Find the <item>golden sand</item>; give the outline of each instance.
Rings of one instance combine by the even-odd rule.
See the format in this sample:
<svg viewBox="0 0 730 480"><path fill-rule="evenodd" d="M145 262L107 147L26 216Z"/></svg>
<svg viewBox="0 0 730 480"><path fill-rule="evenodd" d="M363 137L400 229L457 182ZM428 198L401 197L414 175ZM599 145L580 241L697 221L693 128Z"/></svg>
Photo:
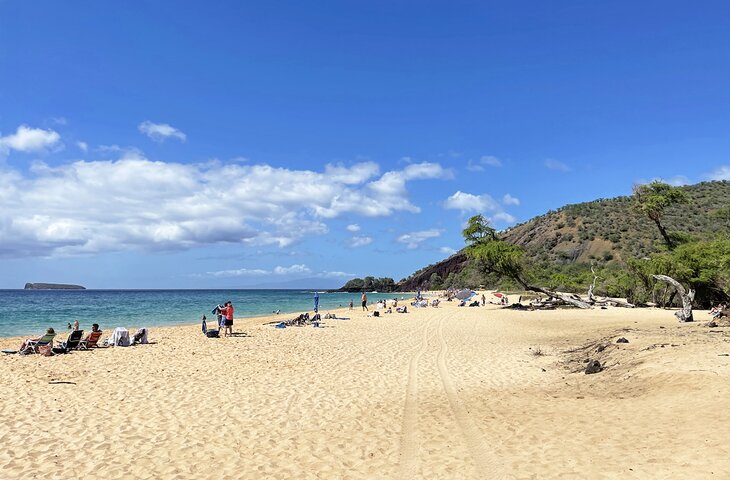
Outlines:
<svg viewBox="0 0 730 480"><path fill-rule="evenodd" d="M283 318L236 320L235 330L247 335L217 339L204 338L198 325L150 329L152 345L99 349L52 357L11 355L0 357L1 478L60 478L65 471L73 477L128 478L435 479L730 478L729 417L725 410L730 390L730 330L677 323L670 311L610 309L522 312L489 307L461 308L445 302L439 307L369 318L361 311L339 312L351 320L326 320L323 328L299 327L276 329L264 322ZM581 370L587 357L606 363L606 371L586 376ZM17 348L19 339L3 339L1 348ZM615 344L617 337L627 337L629 344ZM696 312L698 319L710 318L705 312Z"/></svg>

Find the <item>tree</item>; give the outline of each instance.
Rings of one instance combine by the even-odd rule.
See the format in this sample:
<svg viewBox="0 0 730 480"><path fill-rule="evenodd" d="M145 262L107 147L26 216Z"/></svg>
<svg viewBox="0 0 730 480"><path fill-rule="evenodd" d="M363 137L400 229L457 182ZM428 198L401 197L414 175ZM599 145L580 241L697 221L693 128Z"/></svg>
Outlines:
<svg viewBox="0 0 730 480"><path fill-rule="evenodd" d="M636 185L633 190L634 198L634 209L638 212L646 216L655 223L668 249L671 250L676 247L676 242L667 232L661 221L664 215L666 208L675 204L686 203L688 200L686 193L680 189L659 181L654 181L648 184Z"/></svg>
<svg viewBox="0 0 730 480"><path fill-rule="evenodd" d="M463 230L463 235L467 244L478 244L497 239L496 230L490 226L488 219L481 215L477 215L470 218L468 221L467 227Z"/></svg>
<svg viewBox="0 0 730 480"><path fill-rule="evenodd" d="M513 280L526 290L543 293L550 297L557 298L581 308L591 308L588 303L532 285L528 282L523 258L524 250L520 247L497 238L496 232L489 224L488 220L480 214L470 218L467 226L462 233L467 244L465 251L467 255L476 261L479 267L487 273L494 273L501 277L507 277Z"/></svg>
<svg viewBox="0 0 730 480"><path fill-rule="evenodd" d="M443 287L443 282L442 278L438 275L439 274L435 272L430 276L429 281L429 289L434 290L441 290Z"/></svg>

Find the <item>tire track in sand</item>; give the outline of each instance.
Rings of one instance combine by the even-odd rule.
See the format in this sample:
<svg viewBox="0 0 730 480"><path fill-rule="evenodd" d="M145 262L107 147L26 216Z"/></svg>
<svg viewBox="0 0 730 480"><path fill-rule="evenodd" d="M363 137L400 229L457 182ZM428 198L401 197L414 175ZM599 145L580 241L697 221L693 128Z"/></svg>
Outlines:
<svg viewBox="0 0 730 480"><path fill-rule="evenodd" d="M488 475L490 479L506 478L494 454L489 451L477 426L473 422L465 405L459 397L447 367L445 358L448 350L448 346L443 335L443 328L444 318L440 317L437 329L440 348L437 357L438 370L452 411L457 421L460 430L477 469L477 476Z"/></svg>
<svg viewBox="0 0 730 480"><path fill-rule="evenodd" d="M431 320L422 328L422 338L420 346L411 357L409 364L408 378L404 408L400 442L399 469L399 478L413 478L417 473L420 444L417 426L418 416L418 366L421 358L427 349L429 341L429 329Z"/></svg>

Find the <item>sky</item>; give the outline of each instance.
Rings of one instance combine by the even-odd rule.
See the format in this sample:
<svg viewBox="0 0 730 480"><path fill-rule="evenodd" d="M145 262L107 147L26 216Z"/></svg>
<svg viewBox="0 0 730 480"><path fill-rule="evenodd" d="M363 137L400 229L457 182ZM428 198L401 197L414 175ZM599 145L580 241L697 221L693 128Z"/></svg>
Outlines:
<svg viewBox="0 0 730 480"><path fill-rule="evenodd" d="M25 282L77 283L90 288L154 288L337 287L353 277L373 276L400 279L463 248L461 232L468 217L481 212L501 230L566 204L630 194L633 184L659 179L677 185L730 178L730 6L726 2L624 1L409 2L372 0L365 2L128 1L124 2L0 0L0 288L22 288Z"/></svg>

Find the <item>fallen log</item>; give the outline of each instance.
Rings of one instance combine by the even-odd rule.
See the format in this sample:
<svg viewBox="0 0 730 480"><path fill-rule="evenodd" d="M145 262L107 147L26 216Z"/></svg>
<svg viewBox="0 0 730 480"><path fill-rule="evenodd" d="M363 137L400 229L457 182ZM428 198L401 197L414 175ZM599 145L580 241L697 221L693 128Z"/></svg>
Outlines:
<svg viewBox="0 0 730 480"><path fill-rule="evenodd" d="M675 316L682 322L693 322L692 303L695 295L695 291L691 289L687 291L677 280L665 275L652 275L654 279L673 285L682 300L683 308L675 312Z"/></svg>

